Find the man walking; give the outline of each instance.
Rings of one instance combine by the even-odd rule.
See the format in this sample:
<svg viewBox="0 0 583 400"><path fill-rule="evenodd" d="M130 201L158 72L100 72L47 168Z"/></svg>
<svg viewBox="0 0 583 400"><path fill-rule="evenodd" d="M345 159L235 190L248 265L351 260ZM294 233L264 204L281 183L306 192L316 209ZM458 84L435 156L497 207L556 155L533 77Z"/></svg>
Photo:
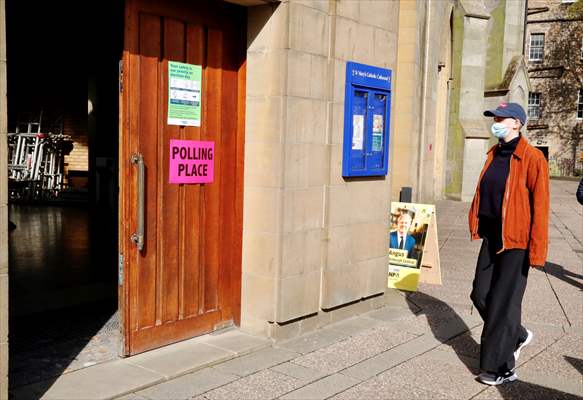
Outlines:
<svg viewBox="0 0 583 400"><path fill-rule="evenodd" d="M542 152L527 143L520 133L520 128L526 124L526 113L518 103L502 103L494 110L484 111L485 116L495 118L490 132L500 141L488 151L486 162L479 179L469 214L469 227L472 240L482 238L483 242L478 258L471 299L484 321L480 351L480 367L482 371L478 378L483 384L496 385L515 381L518 377L514 369L522 348L532 341L533 333L521 325L521 307L530 266L543 268L547 254L549 202L549 178L547 162Z"/></svg>

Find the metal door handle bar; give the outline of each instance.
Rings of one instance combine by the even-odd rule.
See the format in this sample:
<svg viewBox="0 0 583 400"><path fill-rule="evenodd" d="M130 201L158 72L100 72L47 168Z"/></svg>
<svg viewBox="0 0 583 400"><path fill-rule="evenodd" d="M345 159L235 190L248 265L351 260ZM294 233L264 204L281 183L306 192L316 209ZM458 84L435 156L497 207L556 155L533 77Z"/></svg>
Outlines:
<svg viewBox="0 0 583 400"><path fill-rule="evenodd" d="M144 158L141 153L136 153L131 156L131 163L138 166L138 203L137 226L137 231L131 236L131 240L137 247L138 251L142 251L144 247L144 230L145 208L145 169Z"/></svg>

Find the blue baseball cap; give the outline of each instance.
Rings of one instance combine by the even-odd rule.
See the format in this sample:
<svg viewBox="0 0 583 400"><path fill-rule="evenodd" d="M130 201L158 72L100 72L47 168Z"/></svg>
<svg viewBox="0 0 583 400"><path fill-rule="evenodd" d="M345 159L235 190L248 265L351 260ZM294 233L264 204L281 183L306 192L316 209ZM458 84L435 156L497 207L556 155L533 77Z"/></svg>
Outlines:
<svg viewBox="0 0 583 400"><path fill-rule="evenodd" d="M519 120L523 126L525 125L527 118L525 111L521 105L517 103L500 103L496 109L492 110L486 110L483 114L484 116L489 117L515 118Z"/></svg>

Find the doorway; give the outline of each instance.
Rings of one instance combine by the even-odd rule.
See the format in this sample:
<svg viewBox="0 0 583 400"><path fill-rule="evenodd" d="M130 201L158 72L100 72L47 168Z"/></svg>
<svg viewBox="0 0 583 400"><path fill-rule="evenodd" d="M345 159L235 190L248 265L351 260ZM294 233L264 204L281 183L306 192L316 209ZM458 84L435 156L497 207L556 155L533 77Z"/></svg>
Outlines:
<svg viewBox="0 0 583 400"><path fill-rule="evenodd" d="M125 271L122 286L124 354L134 354L240 323L242 237L244 120L245 108L246 13L245 7L223 2L200 0L195 3L185 0L127 0L126 5L126 23L121 102L121 175L125 177L120 187L121 210L120 249ZM180 139L191 145L208 145L213 147L213 179L205 183L189 184L170 182L170 143ZM175 104L199 104L199 112L192 114L192 123L174 122L169 116L171 91ZM189 74L170 79L170 63L181 68L200 71L200 79L191 79Z"/></svg>
<svg viewBox="0 0 583 400"><path fill-rule="evenodd" d="M11 154L25 154L12 165L10 217L15 227L9 234L10 320L10 380L12 388L53 377L120 356L131 355L240 323L246 35L246 8L225 2L176 0L127 0L123 2L61 2L30 6L16 0L7 0L8 98L9 132L25 139L21 147L11 142ZM213 142L214 176L211 182L197 184L169 183L169 140ZM169 62L201 70L199 126L173 125L169 118ZM36 162L47 154L57 155L49 161ZM40 168L51 165L48 173Z"/></svg>
<svg viewBox="0 0 583 400"><path fill-rule="evenodd" d="M7 79L9 150L9 231L10 327L10 388L56 377L63 373L118 357L120 337L118 314L117 236L118 216L118 147L119 133L118 68L123 48L123 5L109 2L37 2L33 4L12 0L6 0L6 11L8 72Z"/></svg>
<svg viewBox="0 0 583 400"><path fill-rule="evenodd" d="M535 148L539 149L543 154L545 157L548 163L549 154L549 150L548 146L535 146Z"/></svg>

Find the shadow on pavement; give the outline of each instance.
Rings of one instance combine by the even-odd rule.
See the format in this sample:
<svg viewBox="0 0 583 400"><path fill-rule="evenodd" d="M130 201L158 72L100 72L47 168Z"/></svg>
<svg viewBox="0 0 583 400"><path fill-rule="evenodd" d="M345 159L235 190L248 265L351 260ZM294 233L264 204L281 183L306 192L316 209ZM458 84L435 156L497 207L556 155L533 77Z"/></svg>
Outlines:
<svg viewBox="0 0 583 400"><path fill-rule="evenodd" d="M421 292L407 293L408 305L414 314L425 314L433 334L440 342L451 347L462 363L475 375L479 374L479 366L480 346L469 334L470 328L455 310L443 301ZM528 382L518 380L510 384L496 386L503 399L562 399L567 400L581 399L581 397L565 392ZM583 360L576 359L564 356L579 372L583 367ZM485 384L484 391L488 388Z"/></svg>
<svg viewBox="0 0 583 400"><path fill-rule="evenodd" d="M413 312L417 311L412 307L417 306L422 310L418 314L425 314L433 334L440 342L451 347L469 371L475 374L479 374L479 345L469 334L463 335L471 329L451 306L440 300L424 293L420 292L407 293L408 304Z"/></svg>
<svg viewBox="0 0 583 400"><path fill-rule="evenodd" d="M544 272L553 276L579 289L579 290L583 290L583 283L576 280L577 279L583 281L583 275L577 274L566 269L562 266L551 262L547 262L544 268Z"/></svg>
<svg viewBox="0 0 583 400"><path fill-rule="evenodd" d="M519 399L548 400L572 400L581 399L580 396L575 395L546 387L532 383L518 380L512 383L499 386L496 386L501 396L505 399Z"/></svg>
<svg viewBox="0 0 583 400"><path fill-rule="evenodd" d="M583 359L579 359L568 356L563 356L567 362L569 362L579 373L583 375Z"/></svg>

